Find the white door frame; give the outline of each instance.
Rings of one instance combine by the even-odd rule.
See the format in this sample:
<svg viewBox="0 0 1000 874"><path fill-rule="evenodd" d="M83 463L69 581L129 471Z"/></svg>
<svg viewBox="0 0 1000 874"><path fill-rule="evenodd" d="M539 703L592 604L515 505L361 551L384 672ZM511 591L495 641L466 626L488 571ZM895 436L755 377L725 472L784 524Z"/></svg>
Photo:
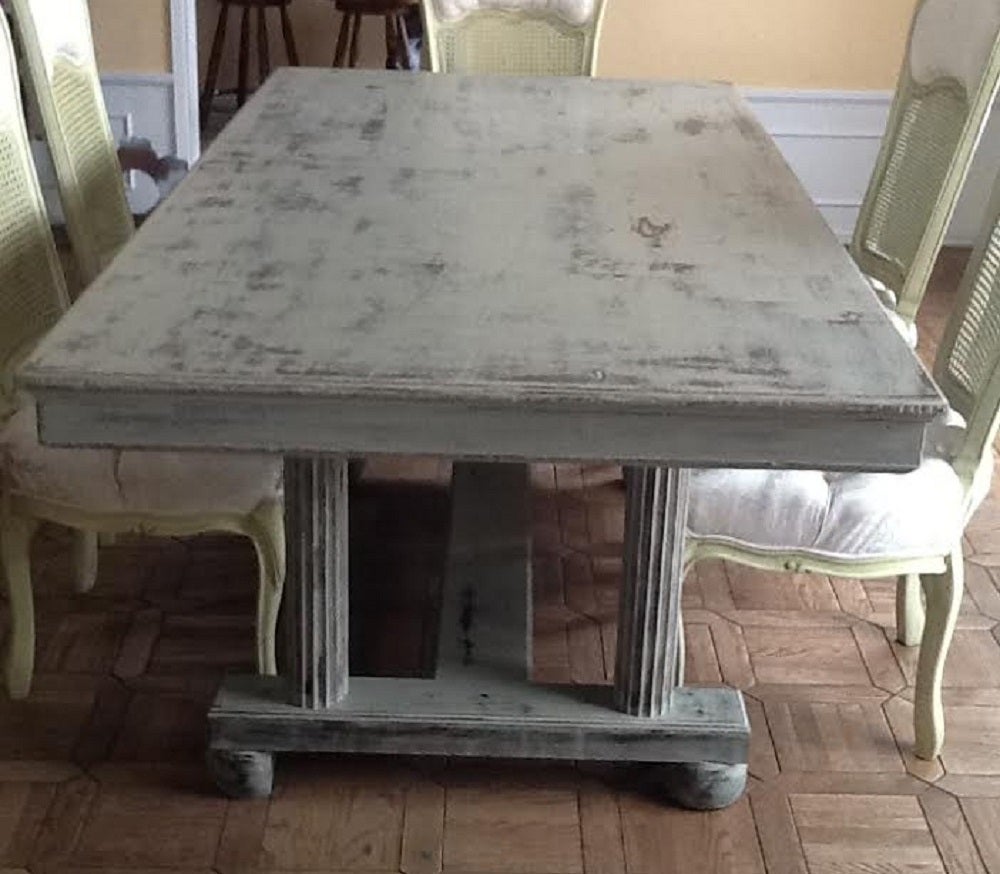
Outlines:
<svg viewBox="0 0 1000 874"><path fill-rule="evenodd" d="M191 165L200 157L198 44L196 0L170 0L171 53L172 65L174 122L176 154Z"/></svg>

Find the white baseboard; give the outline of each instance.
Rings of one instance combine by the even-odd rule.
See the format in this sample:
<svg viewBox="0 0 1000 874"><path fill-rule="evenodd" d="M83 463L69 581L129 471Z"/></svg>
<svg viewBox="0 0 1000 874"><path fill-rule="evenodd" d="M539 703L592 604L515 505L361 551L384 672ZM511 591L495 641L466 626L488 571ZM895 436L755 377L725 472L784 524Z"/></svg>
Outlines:
<svg viewBox="0 0 1000 874"><path fill-rule="evenodd" d="M879 147L892 97L891 92L869 92L743 89L744 95L835 232L845 241L850 237ZM946 238L949 245L971 245L977 236L1000 160L1000 114L994 113L986 129Z"/></svg>

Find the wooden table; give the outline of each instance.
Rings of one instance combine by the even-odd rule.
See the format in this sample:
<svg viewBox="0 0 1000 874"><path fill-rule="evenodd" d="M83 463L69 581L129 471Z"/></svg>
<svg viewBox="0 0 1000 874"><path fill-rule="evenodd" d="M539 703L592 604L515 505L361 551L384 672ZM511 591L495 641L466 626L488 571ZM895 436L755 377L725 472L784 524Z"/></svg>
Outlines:
<svg viewBox="0 0 1000 874"><path fill-rule="evenodd" d="M274 750L318 750L623 760L666 764L665 791L691 806L722 806L739 794L745 781L749 727L741 696L735 689L677 687L678 611L688 466L737 465L903 470L918 464L924 427L944 404L754 116L730 85L559 79L478 78L286 69L278 71L227 128L187 179L29 359L21 375L40 403L43 440L66 444L264 449L285 454L290 569L285 604L292 634L283 678L233 677L225 682L210 715L212 761L221 787L237 795L269 792ZM436 679L350 678L347 669L347 455L372 453L432 453L474 462L456 466L454 518ZM524 460L616 459L629 466L625 569L615 687L548 687L526 683L528 547Z"/></svg>

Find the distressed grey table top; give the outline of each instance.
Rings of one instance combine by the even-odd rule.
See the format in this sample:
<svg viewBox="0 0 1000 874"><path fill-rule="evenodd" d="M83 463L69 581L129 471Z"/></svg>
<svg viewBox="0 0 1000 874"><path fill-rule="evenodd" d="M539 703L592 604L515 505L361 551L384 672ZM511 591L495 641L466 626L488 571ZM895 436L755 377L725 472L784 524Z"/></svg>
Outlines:
<svg viewBox="0 0 1000 874"><path fill-rule="evenodd" d="M794 422L874 421L920 428L943 405L935 387L885 319L860 275L734 87L724 84L465 77L287 68L274 75L207 151L202 161L31 357L21 375L38 397L50 439L63 442L200 443L281 449L362 449L295 418L303 405L401 404L453 416L447 428L462 428L461 412L583 411L585 415L733 416ZM213 427L189 440L155 430L189 402L217 418ZM72 408L90 404L105 409L105 429L70 426ZM138 398L149 434L123 420ZM378 449L435 449L392 439ZM266 434L255 431L254 411L271 420Z"/></svg>

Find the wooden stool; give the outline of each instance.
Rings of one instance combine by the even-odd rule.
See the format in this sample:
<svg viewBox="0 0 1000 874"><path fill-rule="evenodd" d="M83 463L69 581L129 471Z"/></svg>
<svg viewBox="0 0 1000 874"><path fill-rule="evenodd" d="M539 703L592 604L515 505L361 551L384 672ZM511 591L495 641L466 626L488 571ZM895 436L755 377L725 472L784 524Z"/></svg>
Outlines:
<svg viewBox="0 0 1000 874"><path fill-rule="evenodd" d="M251 9L257 8L258 85L264 81L271 71L268 40L266 11L267 7L277 7L280 13L282 31L289 64L298 67L299 61L287 8L290 0L220 0L220 10L210 53L205 83L200 102L200 124L204 129L215 93L230 6L242 7L242 13L238 68L237 106L241 106L246 102L250 41L250 21Z"/></svg>
<svg viewBox="0 0 1000 874"><path fill-rule="evenodd" d="M407 30L403 14L414 5L414 0L335 0L335 7L342 15L333 61L334 67L357 67L361 23L364 16L384 16L387 62L394 60L403 70L409 66L406 62Z"/></svg>

